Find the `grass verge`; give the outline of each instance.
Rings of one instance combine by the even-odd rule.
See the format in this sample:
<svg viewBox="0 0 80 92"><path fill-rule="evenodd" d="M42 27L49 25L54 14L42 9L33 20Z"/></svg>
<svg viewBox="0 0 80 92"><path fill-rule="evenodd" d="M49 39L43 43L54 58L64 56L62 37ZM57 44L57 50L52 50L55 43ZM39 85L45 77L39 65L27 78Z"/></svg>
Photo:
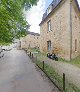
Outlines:
<svg viewBox="0 0 80 92"><path fill-rule="evenodd" d="M55 83L62 91L63 87L63 80L62 76L59 75L55 70L55 69L47 64L45 64L44 70L47 74ZM65 92L80 92L80 89L79 89L74 85L70 83L66 80L66 85ZM41 68L43 68L43 66L42 62L39 61L35 61L36 64Z"/></svg>
<svg viewBox="0 0 80 92"><path fill-rule="evenodd" d="M62 62L71 64L80 68L80 56L76 57L76 58L69 61L66 60L61 58L58 59L58 62ZM42 61L43 59L43 61L47 59L46 54L47 53L39 53L41 52L33 54L36 55L39 60Z"/></svg>
<svg viewBox="0 0 80 92"><path fill-rule="evenodd" d="M69 61L65 60L61 58L59 58L59 62L62 62L71 64L76 66L80 68L80 56L76 57L76 58Z"/></svg>
<svg viewBox="0 0 80 92"><path fill-rule="evenodd" d="M56 73L55 69L47 64L45 64L45 71L56 84L57 85L62 89L63 84L63 80L62 76L61 76L57 73ZM42 67L42 62L40 61L46 61L44 60L48 57L46 57L46 53L42 53L38 52L40 53L34 53L34 56L37 56L37 62L35 59L35 63L39 65L37 66L40 66L42 69L43 65ZM80 92L80 89L75 86L77 85L70 83L69 80L68 82L66 78L66 88L65 92ZM78 57L70 61L67 61L63 59L59 58L59 59L58 63L59 62L69 63L74 65L80 67L80 56L78 56Z"/></svg>

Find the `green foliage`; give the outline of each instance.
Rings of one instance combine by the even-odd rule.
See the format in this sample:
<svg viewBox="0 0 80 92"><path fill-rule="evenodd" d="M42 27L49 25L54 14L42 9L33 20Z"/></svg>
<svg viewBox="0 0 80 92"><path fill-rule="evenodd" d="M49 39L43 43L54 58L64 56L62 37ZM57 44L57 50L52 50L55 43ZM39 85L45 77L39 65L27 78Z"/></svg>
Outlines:
<svg viewBox="0 0 80 92"><path fill-rule="evenodd" d="M27 23L25 18L23 14L23 9L26 8L28 8L26 10L30 8L35 4L37 4L35 3L39 0L0 0L0 42L10 42L14 39L12 38L20 38L21 36L25 36L26 34L27 29L28 31L29 25L28 23Z"/></svg>
<svg viewBox="0 0 80 92"><path fill-rule="evenodd" d="M8 44L8 46L13 43L8 42L10 43L2 42L1 41L0 46L7 46Z"/></svg>

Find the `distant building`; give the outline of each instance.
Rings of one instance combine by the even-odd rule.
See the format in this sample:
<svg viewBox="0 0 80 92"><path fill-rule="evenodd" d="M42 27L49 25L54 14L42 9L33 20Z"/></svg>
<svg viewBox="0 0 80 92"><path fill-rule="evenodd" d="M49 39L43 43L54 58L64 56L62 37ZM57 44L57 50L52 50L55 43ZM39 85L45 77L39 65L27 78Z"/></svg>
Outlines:
<svg viewBox="0 0 80 92"><path fill-rule="evenodd" d="M41 43L40 48L41 52L49 52L53 53L53 52L58 54L59 56L59 57L63 58L67 60L69 60L78 56L79 54L80 56L80 11L79 6L77 0L53 0L53 1L47 9L45 13L44 12L42 20L40 24L40 29Z"/></svg>
<svg viewBox="0 0 80 92"><path fill-rule="evenodd" d="M18 39L14 39L14 40L13 44L14 42L13 47L19 49L21 48L21 41Z"/></svg>
<svg viewBox="0 0 80 92"><path fill-rule="evenodd" d="M28 30L27 34L28 32L27 36L21 38L21 48L40 48L40 34L32 32L29 32Z"/></svg>

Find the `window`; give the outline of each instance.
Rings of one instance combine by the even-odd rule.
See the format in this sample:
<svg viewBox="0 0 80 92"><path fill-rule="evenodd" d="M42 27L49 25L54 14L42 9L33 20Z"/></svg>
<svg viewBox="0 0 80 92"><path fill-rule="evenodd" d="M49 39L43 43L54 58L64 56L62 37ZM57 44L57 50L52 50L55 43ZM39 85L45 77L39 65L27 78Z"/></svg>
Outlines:
<svg viewBox="0 0 80 92"><path fill-rule="evenodd" d="M50 19L47 23L49 33L51 30L51 21Z"/></svg>
<svg viewBox="0 0 80 92"><path fill-rule="evenodd" d="M75 39L75 51L77 51L77 39Z"/></svg>
<svg viewBox="0 0 80 92"><path fill-rule="evenodd" d="M52 5L50 5L47 9L47 16L52 10Z"/></svg>
<svg viewBox="0 0 80 92"><path fill-rule="evenodd" d="M51 41L47 41L47 50L50 51L51 51Z"/></svg>

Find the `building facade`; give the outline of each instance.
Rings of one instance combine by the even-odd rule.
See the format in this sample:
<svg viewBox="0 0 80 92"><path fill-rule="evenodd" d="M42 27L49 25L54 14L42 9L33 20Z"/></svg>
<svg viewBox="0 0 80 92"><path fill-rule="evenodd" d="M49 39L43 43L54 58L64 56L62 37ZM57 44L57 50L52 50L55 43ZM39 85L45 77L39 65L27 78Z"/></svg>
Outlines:
<svg viewBox="0 0 80 92"><path fill-rule="evenodd" d="M69 60L76 57L80 54L80 11L79 6L77 0L53 0L53 1L47 9L46 11L43 15L42 22L41 20L40 27L40 31L41 41L40 48L41 52L49 52L58 54L58 56L67 60Z"/></svg>
<svg viewBox="0 0 80 92"><path fill-rule="evenodd" d="M27 34L28 32L27 36L21 38L21 48L40 48L40 34L32 32L29 32L28 30Z"/></svg>

